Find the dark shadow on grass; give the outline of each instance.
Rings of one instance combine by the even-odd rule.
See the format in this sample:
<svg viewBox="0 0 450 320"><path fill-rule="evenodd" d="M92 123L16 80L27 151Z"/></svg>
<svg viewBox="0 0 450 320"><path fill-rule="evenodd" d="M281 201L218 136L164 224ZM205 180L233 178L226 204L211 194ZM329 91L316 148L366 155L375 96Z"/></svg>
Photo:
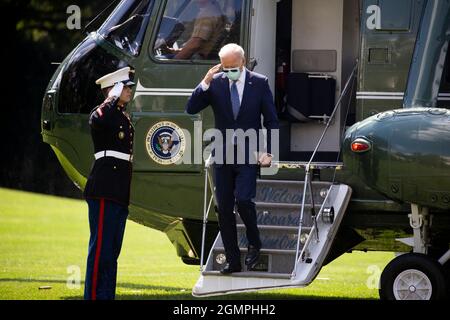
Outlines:
<svg viewBox="0 0 450 320"><path fill-rule="evenodd" d="M358 300L365 301L370 300L368 299L341 297L325 297L308 295L290 294L279 294L267 292L261 293L249 293L233 294L211 297L203 297L199 298L193 297L189 290L188 294L167 295L124 295L126 294L117 295L116 299L121 300L190 300L199 301L212 300L210 301L219 300L267 300L319 300L334 301L341 300L354 301Z"/></svg>
<svg viewBox="0 0 450 320"><path fill-rule="evenodd" d="M157 294L116 294L116 300L196 300L200 301L205 300L359 300L363 301L372 299L353 298L334 296L336 297L326 297L307 295L301 295L301 288L297 289L299 290L297 294L285 294L266 292L233 294L214 297L208 297L196 298L191 295L191 288L160 286L138 284L134 283L127 283L119 282L117 285L118 288L122 288L140 290L157 290L164 291L167 293ZM11 282L38 283L42 285L54 284L64 284L68 281L55 279L23 279L6 278L0 279L0 283L5 282ZM83 295L76 295L74 296L60 298L64 300L83 300ZM80 281L80 285L84 288L84 281Z"/></svg>

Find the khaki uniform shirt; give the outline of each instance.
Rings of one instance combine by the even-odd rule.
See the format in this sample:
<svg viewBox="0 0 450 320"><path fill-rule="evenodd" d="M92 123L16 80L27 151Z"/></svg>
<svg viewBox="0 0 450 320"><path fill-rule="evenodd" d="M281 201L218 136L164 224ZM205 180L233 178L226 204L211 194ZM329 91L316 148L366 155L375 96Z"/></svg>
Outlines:
<svg viewBox="0 0 450 320"><path fill-rule="evenodd" d="M191 37L202 38L204 42L198 53L205 58L208 57L217 46L220 38L224 33L226 19L220 10L218 6L210 2L208 5L200 9L200 11L194 25L194 29Z"/></svg>

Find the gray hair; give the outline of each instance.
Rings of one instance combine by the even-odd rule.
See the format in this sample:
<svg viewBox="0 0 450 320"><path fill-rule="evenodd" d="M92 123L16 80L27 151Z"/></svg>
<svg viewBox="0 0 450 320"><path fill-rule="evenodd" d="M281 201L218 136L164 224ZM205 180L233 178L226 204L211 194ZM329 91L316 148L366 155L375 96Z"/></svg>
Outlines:
<svg viewBox="0 0 450 320"><path fill-rule="evenodd" d="M245 52L243 48L239 45L234 43L230 43L222 47L218 54L221 59L225 56L232 53L235 54L239 55L242 59L245 59Z"/></svg>

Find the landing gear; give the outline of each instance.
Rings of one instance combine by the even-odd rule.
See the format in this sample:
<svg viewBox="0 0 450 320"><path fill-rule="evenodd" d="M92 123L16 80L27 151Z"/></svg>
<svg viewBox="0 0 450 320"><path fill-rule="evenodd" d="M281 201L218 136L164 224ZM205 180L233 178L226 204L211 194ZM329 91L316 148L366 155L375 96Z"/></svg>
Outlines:
<svg viewBox="0 0 450 320"><path fill-rule="evenodd" d="M423 254L415 253L410 253L399 256L388 264L381 275L380 284L380 298L384 300L438 300L445 299L446 295L446 280L443 268L441 264L435 260Z"/></svg>
<svg viewBox="0 0 450 320"><path fill-rule="evenodd" d="M404 254L397 257L388 264L381 275L379 295L382 300L441 300L446 298L448 288L446 272L443 266L450 258L450 250L438 259L432 256L430 248L433 249L430 234L432 223L432 216L429 215L428 209L413 204L411 206L412 212L409 216L411 226L413 230L413 238L397 239L403 243L411 246L413 253Z"/></svg>

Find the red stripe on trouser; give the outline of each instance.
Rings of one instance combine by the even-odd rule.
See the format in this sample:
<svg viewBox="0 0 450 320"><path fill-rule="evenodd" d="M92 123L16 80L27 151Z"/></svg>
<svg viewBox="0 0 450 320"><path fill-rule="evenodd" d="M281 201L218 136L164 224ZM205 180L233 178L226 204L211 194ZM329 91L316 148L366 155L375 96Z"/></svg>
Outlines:
<svg viewBox="0 0 450 320"><path fill-rule="evenodd" d="M99 261L100 259L102 243L103 229L104 211L105 201L104 199L100 199L99 219L98 223L97 242L95 258L94 263L93 277L92 284L92 292L91 296L92 300L96 300L96 292L97 286Z"/></svg>

